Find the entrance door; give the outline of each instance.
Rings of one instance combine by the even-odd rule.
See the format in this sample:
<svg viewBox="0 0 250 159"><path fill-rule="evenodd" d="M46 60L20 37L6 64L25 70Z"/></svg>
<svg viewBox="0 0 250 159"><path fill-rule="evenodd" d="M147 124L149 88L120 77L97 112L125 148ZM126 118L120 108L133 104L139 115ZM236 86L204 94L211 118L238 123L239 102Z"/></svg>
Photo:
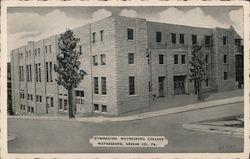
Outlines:
<svg viewBox="0 0 250 159"><path fill-rule="evenodd" d="M181 94L185 94L185 77L183 76L175 76L174 79L174 94L177 95Z"/></svg>
<svg viewBox="0 0 250 159"><path fill-rule="evenodd" d="M165 77L159 77L158 81L159 79L159 97L164 97L164 83Z"/></svg>

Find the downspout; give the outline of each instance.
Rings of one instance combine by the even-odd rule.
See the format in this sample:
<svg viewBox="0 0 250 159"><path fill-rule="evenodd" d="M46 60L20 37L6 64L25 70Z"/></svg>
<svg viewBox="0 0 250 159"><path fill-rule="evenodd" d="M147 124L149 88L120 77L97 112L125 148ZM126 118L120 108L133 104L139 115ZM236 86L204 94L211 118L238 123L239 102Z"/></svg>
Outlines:
<svg viewBox="0 0 250 159"><path fill-rule="evenodd" d="M90 67L91 71L90 75L91 85L91 113L93 116L93 76L92 65L93 67L92 58L92 50L91 35L91 24L89 24L89 39L90 53L90 58L89 56L90 62Z"/></svg>

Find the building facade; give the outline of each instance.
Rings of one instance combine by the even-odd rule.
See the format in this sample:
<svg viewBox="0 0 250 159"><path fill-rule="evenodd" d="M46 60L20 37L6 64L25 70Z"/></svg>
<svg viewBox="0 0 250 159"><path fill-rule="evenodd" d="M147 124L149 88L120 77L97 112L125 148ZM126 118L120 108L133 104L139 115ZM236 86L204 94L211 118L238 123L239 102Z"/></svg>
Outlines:
<svg viewBox="0 0 250 159"><path fill-rule="evenodd" d="M210 29L151 22L144 19L123 17L119 16L111 16L102 20L73 29L76 37L80 38L77 48L81 53L80 60L81 64L80 68L86 71L87 73L83 80L75 90L76 114L81 115L98 114L115 115L149 106L153 102L155 97L170 97L174 95L195 93L194 82L189 79L189 72L192 49L193 44L201 43L206 59L206 64L207 78L203 84L203 88L215 89L218 91L228 91L236 88L236 72L235 61L238 44L240 37L231 26L229 29L216 28ZM41 114L62 115L67 114L68 108L67 91L64 87L57 84L55 79L59 76L54 70L54 66L57 62L56 57L58 53L58 49L57 42L59 35L55 35L48 38L37 41L31 41L25 46L12 50L11 55L12 90L13 106L14 111L19 114Z"/></svg>

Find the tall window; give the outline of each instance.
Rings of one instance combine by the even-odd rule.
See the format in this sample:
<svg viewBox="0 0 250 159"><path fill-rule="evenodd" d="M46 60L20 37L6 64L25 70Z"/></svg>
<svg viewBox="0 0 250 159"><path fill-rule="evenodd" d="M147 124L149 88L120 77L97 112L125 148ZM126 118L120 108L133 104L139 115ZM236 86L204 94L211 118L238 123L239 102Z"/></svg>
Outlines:
<svg viewBox="0 0 250 159"><path fill-rule="evenodd" d="M48 53L48 50L46 45L45 48L45 53Z"/></svg>
<svg viewBox="0 0 250 159"><path fill-rule="evenodd" d="M49 45L49 53L51 53L52 52L51 47L51 45Z"/></svg>
<svg viewBox="0 0 250 159"><path fill-rule="evenodd" d="M37 56L37 49L35 49L35 56Z"/></svg>
<svg viewBox="0 0 250 159"><path fill-rule="evenodd" d="M63 100L61 99L59 99L59 109L63 109Z"/></svg>
<svg viewBox="0 0 250 159"><path fill-rule="evenodd" d="M174 55L174 64L178 64L178 55Z"/></svg>
<svg viewBox="0 0 250 159"><path fill-rule="evenodd" d="M128 40L133 40L133 29L128 28L127 30L127 34Z"/></svg>
<svg viewBox="0 0 250 159"><path fill-rule="evenodd" d="M184 44L184 34L180 34L180 44Z"/></svg>
<svg viewBox="0 0 250 159"><path fill-rule="evenodd" d="M46 63L46 81L49 82L49 73L48 68L49 70L48 66L49 68L48 63L47 61Z"/></svg>
<svg viewBox="0 0 250 159"><path fill-rule="evenodd" d="M29 65L29 71L30 75L29 73L30 79L31 82L32 80L32 65Z"/></svg>
<svg viewBox="0 0 250 159"><path fill-rule="evenodd" d="M101 85L102 89L102 94L106 95L107 94L106 83L106 77L101 77L101 81L102 87Z"/></svg>
<svg viewBox="0 0 250 159"><path fill-rule="evenodd" d="M53 109L54 106L53 97L50 98L51 102L51 106Z"/></svg>
<svg viewBox="0 0 250 159"><path fill-rule="evenodd" d="M192 35L192 44L197 44L197 35Z"/></svg>
<svg viewBox="0 0 250 159"><path fill-rule="evenodd" d="M205 62L208 63L208 55L206 55L205 58Z"/></svg>
<svg viewBox="0 0 250 159"><path fill-rule="evenodd" d="M106 58L105 54L101 54L101 65L106 65Z"/></svg>
<svg viewBox="0 0 250 159"><path fill-rule="evenodd" d="M156 32L156 42L161 42L162 34L161 32Z"/></svg>
<svg viewBox="0 0 250 159"><path fill-rule="evenodd" d="M159 55L159 64L164 64L164 55Z"/></svg>
<svg viewBox="0 0 250 159"><path fill-rule="evenodd" d="M101 30L100 32L100 36L101 42L103 41L104 31L105 30Z"/></svg>
<svg viewBox="0 0 250 159"><path fill-rule="evenodd" d="M93 65L96 66L98 65L97 56L98 55L94 55L93 58Z"/></svg>
<svg viewBox="0 0 250 159"><path fill-rule="evenodd" d="M173 44L176 44L176 34L174 33L171 34L171 39Z"/></svg>
<svg viewBox="0 0 250 159"><path fill-rule="evenodd" d="M227 43L227 37L225 36L223 36L223 45L226 45Z"/></svg>
<svg viewBox="0 0 250 159"><path fill-rule="evenodd" d="M52 64L52 62L49 62L50 66L50 82L53 82L52 71L52 67L53 69Z"/></svg>
<svg viewBox="0 0 250 159"><path fill-rule="evenodd" d="M210 45L211 36L205 36L205 45Z"/></svg>
<svg viewBox="0 0 250 159"><path fill-rule="evenodd" d="M94 77L94 93L97 94L99 93L98 86L98 77Z"/></svg>
<svg viewBox="0 0 250 159"><path fill-rule="evenodd" d="M94 104L94 111L99 111L99 105L98 104Z"/></svg>
<svg viewBox="0 0 250 159"><path fill-rule="evenodd" d="M64 110L67 110L67 99L64 99Z"/></svg>
<svg viewBox="0 0 250 159"><path fill-rule="evenodd" d="M84 97L84 91L75 91L77 97Z"/></svg>
<svg viewBox="0 0 250 159"><path fill-rule="evenodd" d="M224 55L223 59L224 63L227 63L227 55Z"/></svg>
<svg viewBox="0 0 250 159"><path fill-rule="evenodd" d="M41 82L41 64L39 62L38 66L39 78L39 82Z"/></svg>
<svg viewBox="0 0 250 159"><path fill-rule="evenodd" d="M29 65L26 65L26 73L27 81L29 81Z"/></svg>
<svg viewBox="0 0 250 159"><path fill-rule="evenodd" d="M186 62L186 55L181 55L181 60L182 64L185 64Z"/></svg>
<svg viewBox="0 0 250 159"><path fill-rule="evenodd" d="M129 76L129 95L134 95L135 93L135 77L133 76Z"/></svg>
<svg viewBox="0 0 250 159"><path fill-rule="evenodd" d="M35 64L35 73L36 71L35 76L36 76L35 79L36 77L36 82L38 82L38 64Z"/></svg>
<svg viewBox="0 0 250 159"><path fill-rule="evenodd" d="M94 31L92 34L92 43L95 43L96 39L95 40L96 33Z"/></svg>
<svg viewBox="0 0 250 159"><path fill-rule="evenodd" d="M128 64L134 64L134 53L128 53Z"/></svg>
<svg viewBox="0 0 250 159"><path fill-rule="evenodd" d="M40 48L38 48L38 56L40 56Z"/></svg>
<svg viewBox="0 0 250 159"><path fill-rule="evenodd" d="M79 52L81 56L82 54L82 46L80 44L79 48Z"/></svg>
<svg viewBox="0 0 250 159"><path fill-rule="evenodd" d="M227 80L228 76L227 78L228 75L228 72L224 72L224 80Z"/></svg>

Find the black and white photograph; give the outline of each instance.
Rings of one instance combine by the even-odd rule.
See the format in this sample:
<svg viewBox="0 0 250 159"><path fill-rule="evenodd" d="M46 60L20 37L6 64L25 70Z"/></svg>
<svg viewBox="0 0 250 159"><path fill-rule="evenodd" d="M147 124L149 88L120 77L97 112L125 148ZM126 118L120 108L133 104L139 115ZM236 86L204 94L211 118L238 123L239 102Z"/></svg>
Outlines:
<svg viewBox="0 0 250 159"><path fill-rule="evenodd" d="M6 137L2 143L6 156L13 155L19 158L23 155L29 155L34 158L42 154L97 154L101 158L108 154L122 153L123 155L144 154L146 159L148 153L155 157L159 154L191 154L197 157L203 154L213 157L227 154L247 156L249 150L248 146L249 138L249 97L249 67L249 42L248 9L245 2L238 3L226 2L215 5L211 3L194 4L186 2L184 6L180 3L173 4L163 3L156 5L152 3L143 3L135 5L129 3L115 3L92 5L57 2L50 6L50 3L28 2L18 4L5 2L2 7L2 33L1 75L4 82L1 86L2 126L6 126L2 132Z"/></svg>

